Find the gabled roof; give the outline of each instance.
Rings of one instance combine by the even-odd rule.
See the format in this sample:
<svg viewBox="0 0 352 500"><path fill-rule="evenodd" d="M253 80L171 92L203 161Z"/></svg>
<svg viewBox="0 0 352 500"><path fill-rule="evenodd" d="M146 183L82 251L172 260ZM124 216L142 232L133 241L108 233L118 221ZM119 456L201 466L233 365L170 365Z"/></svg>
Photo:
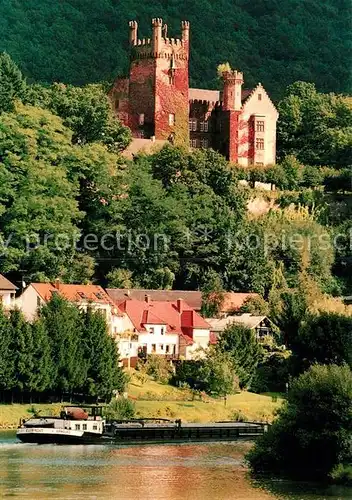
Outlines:
<svg viewBox="0 0 352 500"><path fill-rule="evenodd" d="M190 329L195 329L200 328L209 330L210 326L203 318L186 303L182 300L178 302L160 301L150 301L130 299L118 304L119 309L127 314L131 321L134 327L139 332L147 331L145 325L165 325L168 333L182 334L184 329L186 332ZM178 309L180 304L181 310Z"/></svg>
<svg viewBox="0 0 352 500"><path fill-rule="evenodd" d="M244 325L251 329L258 327L263 320L266 319L266 315L260 316L253 316L249 313L245 313L240 315L234 316L228 316L224 318L207 318L206 320L211 326L211 332L220 332L224 330L228 325L235 323Z"/></svg>
<svg viewBox="0 0 352 500"><path fill-rule="evenodd" d="M107 292L113 301L117 304L119 304L124 301L134 300L145 301L146 296L149 296L152 301L171 301L175 302L180 298L184 300L188 305L188 306L196 311L200 311L202 304L202 291L168 290L159 290L137 289L115 289L107 289ZM246 300L251 297L257 297L259 294L251 293L224 292L223 297L223 303L221 307L221 312L231 312L240 309Z"/></svg>
<svg viewBox="0 0 352 500"><path fill-rule="evenodd" d="M13 292L17 290L17 287L6 278L2 275L0 273L0 290L13 291Z"/></svg>
<svg viewBox="0 0 352 500"><path fill-rule="evenodd" d="M61 296L69 301L73 302L90 303L88 302L103 304L107 304L111 306L115 306L114 303L102 287L95 285L67 284L61 284L56 285L49 283L33 283L31 284L43 301L48 301L52 298L53 294L57 293Z"/></svg>

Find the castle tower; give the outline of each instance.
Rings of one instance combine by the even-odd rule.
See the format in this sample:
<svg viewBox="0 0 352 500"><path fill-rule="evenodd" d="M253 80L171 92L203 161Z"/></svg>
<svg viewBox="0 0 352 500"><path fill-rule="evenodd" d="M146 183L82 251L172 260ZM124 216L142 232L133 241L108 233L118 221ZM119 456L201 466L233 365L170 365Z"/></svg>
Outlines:
<svg viewBox="0 0 352 500"><path fill-rule="evenodd" d="M242 95L243 73L236 70L232 70L230 71L226 71L223 75L223 82L224 86L223 91L223 104L224 118L227 123L226 128L228 132L228 137L226 143L226 155L229 161L234 162L238 162L238 143L239 123L242 106Z"/></svg>
<svg viewBox="0 0 352 500"><path fill-rule="evenodd" d="M223 74L223 81L224 85L223 94L223 109L227 111L229 110L240 111L242 105L241 101L241 97L243 81L243 73L235 70L231 71L228 71Z"/></svg>
<svg viewBox="0 0 352 500"><path fill-rule="evenodd" d="M127 93L123 99L128 103L128 124L132 131L133 136L148 138L154 136L158 139L168 139L177 144L188 145L189 137L188 127L189 109L189 22L183 21L181 25L182 38L167 38L167 27L160 18L152 19L152 39L139 39L137 35L138 22L134 21L129 22L130 33L129 37L131 50L130 69L128 81L125 87Z"/></svg>

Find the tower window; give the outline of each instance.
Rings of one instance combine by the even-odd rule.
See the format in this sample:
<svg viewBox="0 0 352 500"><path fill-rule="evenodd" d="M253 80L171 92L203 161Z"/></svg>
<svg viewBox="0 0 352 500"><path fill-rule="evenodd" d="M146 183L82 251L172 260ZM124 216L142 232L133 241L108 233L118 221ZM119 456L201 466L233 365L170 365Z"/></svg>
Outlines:
<svg viewBox="0 0 352 500"><path fill-rule="evenodd" d="M203 132L208 132L209 128L209 125L207 121L201 121L200 124L200 131Z"/></svg>
<svg viewBox="0 0 352 500"><path fill-rule="evenodd" d="M139 114L139 124L140 126L144 125L145 121L145 117L144 113L140 113L142 114Z"/></svg>
<svg viewBox="0 0 352 500"><path fill-rule="evenodd" d="M192 131L197 131L197 119L195 118L190 118L189 121L189 130Z"/></svg>
<svg viewBox="0 0 352 500"><path fill-rule="evenodd" d="M175 124L175 115L174 113L170 113L169 116L169 126L174 126Z"/></svg>
<svg viewBox="0 0 352 500"><path fill-rule="evenodd" d="M260 138L257 138L256 141L256 149L261 150L265 149L264 148L264 139Z"/></svg>
<svg viewBox="0 0 352 500"><path fill-rule="evenodd" d="M256 124L256 131L259 132L264 132L265 127L264 126L264 121L257 121Z"/></svg>
<svg viewBox="0 0 352 500"><path fill-rule="evenodd" d="M261 101L262 99L262 94L258 94L258 100Z"/></svg>

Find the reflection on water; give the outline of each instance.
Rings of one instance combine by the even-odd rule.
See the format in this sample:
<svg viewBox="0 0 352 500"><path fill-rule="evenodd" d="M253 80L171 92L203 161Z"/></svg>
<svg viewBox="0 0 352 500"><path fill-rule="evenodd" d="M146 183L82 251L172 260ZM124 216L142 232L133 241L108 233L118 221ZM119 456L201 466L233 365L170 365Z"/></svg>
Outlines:
<svg viewBox="0 0 352 500"><path fill-rule="evenodd" d="M28 445L15 442L14 433L0 433L0 498L8 496L26 499L72 499L83 498L87 499L156 500L264 500L268 499L321 500L328 495L330 500L347 498L342 491L321 492L307 489L293 493L291 484L282 482L271 482L264 487L250 480L243 464L243 456L251 444L244 443L125 446L82 446Z"/></svg>

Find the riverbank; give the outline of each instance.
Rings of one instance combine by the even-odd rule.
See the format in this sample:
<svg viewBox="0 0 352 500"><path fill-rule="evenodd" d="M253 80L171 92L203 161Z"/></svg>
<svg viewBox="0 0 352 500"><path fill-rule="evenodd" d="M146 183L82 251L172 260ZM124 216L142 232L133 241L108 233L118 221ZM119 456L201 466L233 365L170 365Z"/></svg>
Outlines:
<svg viewBox="0 0 352 500"><path fill-rule="evenodd" d="M233 420L271 422L277 410L284 400L276 395L265 394L261 395L244 391L238 394L228 396L226 400L197 395L193 394L189 389L179 389L166 384L159 384L148 377L143 384L132 374L128 389L128 397L134 401L136 414L137 417L144 417L179 418L186 422L204 423L225 420ZM33 414L33 410L38 411L43 415L59 415L62 404L57 403L53 404L14 404L0 405L0 429L16 429L21 418L28 418Z"/></svg>

